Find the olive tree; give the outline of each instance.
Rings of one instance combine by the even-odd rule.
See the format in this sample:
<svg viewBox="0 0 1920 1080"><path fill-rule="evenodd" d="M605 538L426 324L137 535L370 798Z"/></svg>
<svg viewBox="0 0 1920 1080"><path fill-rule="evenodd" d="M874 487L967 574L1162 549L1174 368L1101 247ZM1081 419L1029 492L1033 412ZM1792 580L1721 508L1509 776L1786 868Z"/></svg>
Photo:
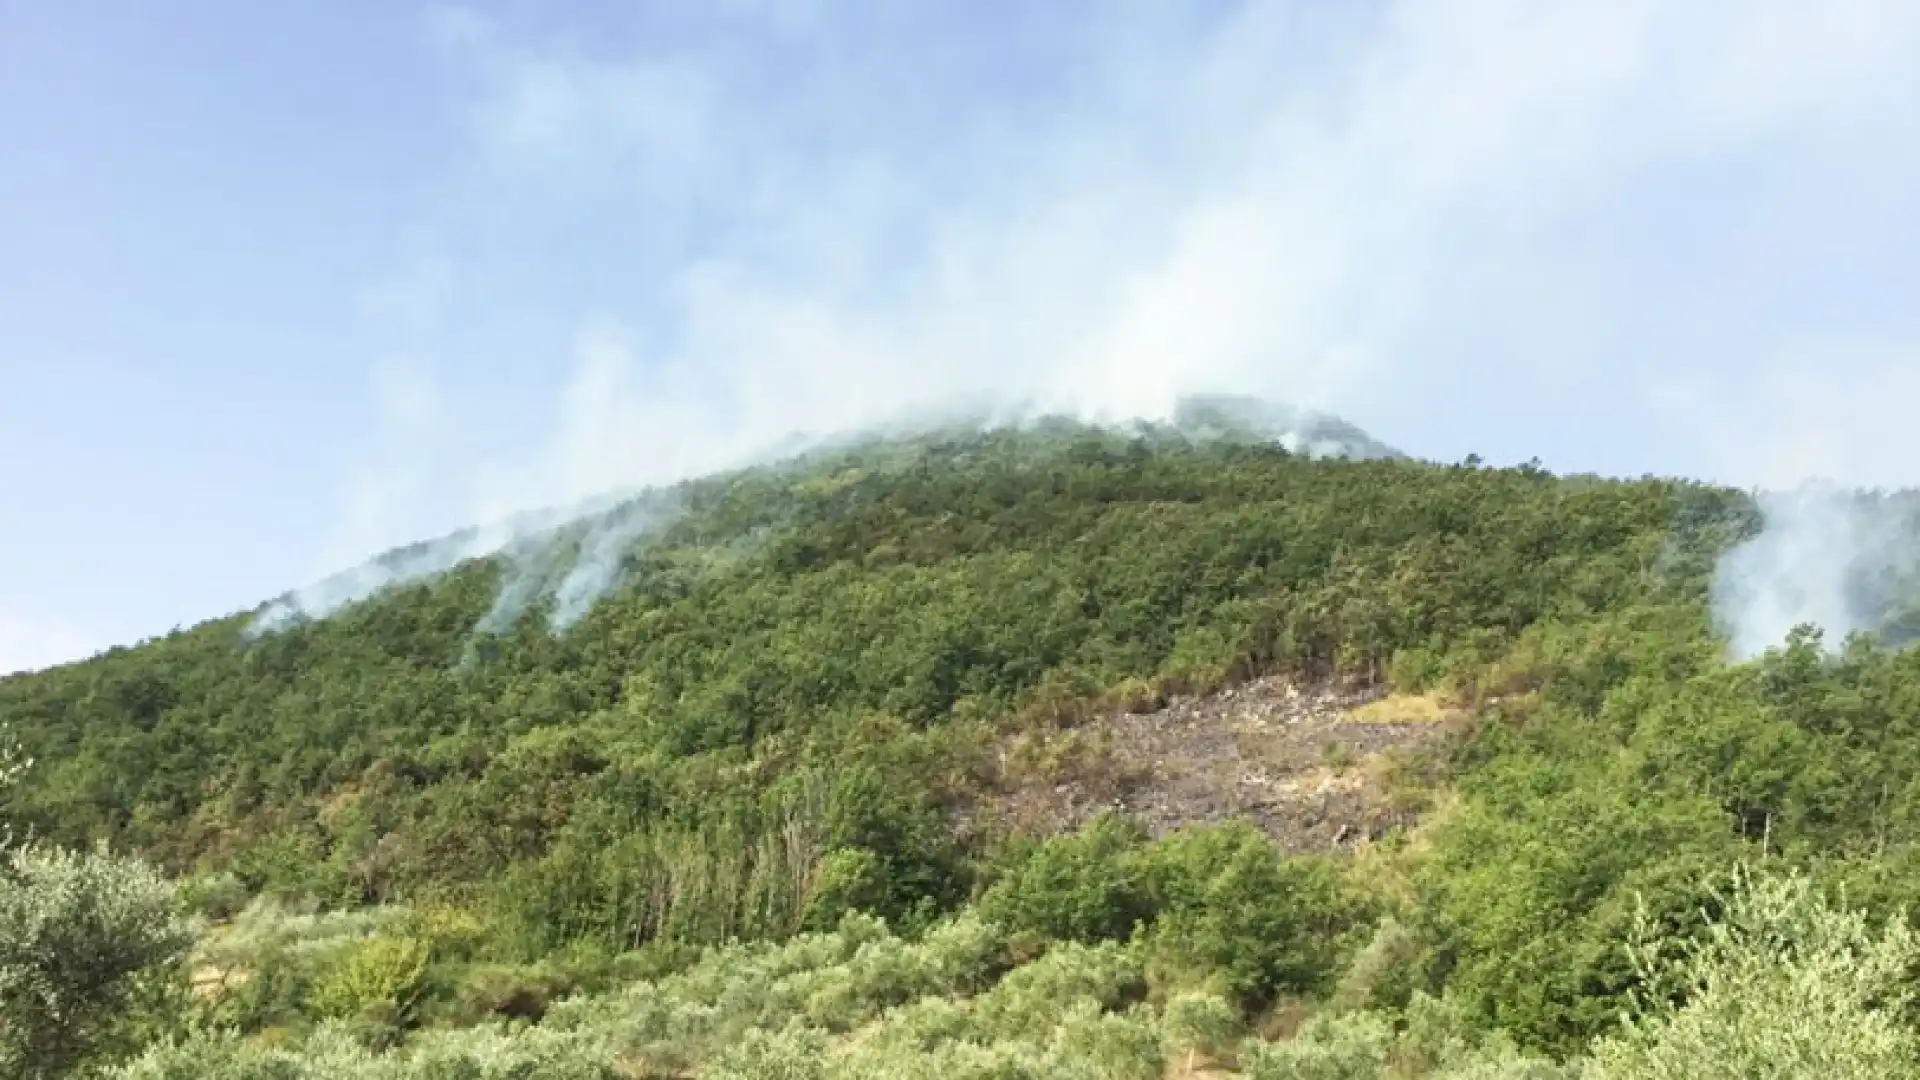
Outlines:
<svg viewBox="0 0 1920 1080"><path fill-rule="evenodd" d="M1877 926L1864 912L1830 904L1805 876L1758 877L1743 869L1724 902L1725 912L1699 939L1673 942L1650 936L1634 943L1635 962L1650 989L1622 1033L1595 1046L1592 1080L1757 1080L1817 1077L1847 1080L1916 1075L1920 1070L1920 1046L1907 1019L1914 997L1909 979L1920 959L1920 939L1901 916Z"/></svg>
<svg viewBox="0 0 1920 1080"><path fill-rule="evenodd" d="M10 824L0 821L0 1075L34 1079L64 1075L96 1053L130 1005L144 978L177 958L188 942L187 928L177 916L172 885L145 864L109 853L103 846L87 851L65 850L16 835ZM15 781L28 765L4 730L0 730L0 789Z"/></svg>

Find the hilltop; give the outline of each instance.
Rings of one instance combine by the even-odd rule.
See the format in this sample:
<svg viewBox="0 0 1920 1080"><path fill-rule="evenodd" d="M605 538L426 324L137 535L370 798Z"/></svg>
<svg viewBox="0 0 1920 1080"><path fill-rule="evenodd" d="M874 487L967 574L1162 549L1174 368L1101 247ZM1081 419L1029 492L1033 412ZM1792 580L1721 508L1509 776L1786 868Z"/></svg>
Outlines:
<svg viewBox="0 0 1920 1080"><path fill-rule="evenodd" d="M1117 429L1055 418L983 429L962 425L823 444L793 458L421 545L275 603L53 671L0 680L0 716L38 764L0 798L0 816L47 842L136 852L179 880L201 924L171 1012L232 1032L151 1056L144 1068L305 1069L285 1075L429 1075L428 1058L534 1062L532 1075L1137 1075L1238 1064L1256 1076L1291 1076L1287 1055L1350 1055L1350 1074L1553 1076L1551 1061L1639 1061L1617 1018L1685 1003L1626 951L1636 933L1693 942L1726 912L1777 901L1817 922L1834 887L1878 920L1912 900L1920 814L1920 660L1863 635L1835 653L1804 631L1753 663L1730 664L1711 607L1715 566L1761 523L1748 495L1679 479L1619 480L1413 461L1338 420L1234 399L1189 401L1169 423Z"/></svg>

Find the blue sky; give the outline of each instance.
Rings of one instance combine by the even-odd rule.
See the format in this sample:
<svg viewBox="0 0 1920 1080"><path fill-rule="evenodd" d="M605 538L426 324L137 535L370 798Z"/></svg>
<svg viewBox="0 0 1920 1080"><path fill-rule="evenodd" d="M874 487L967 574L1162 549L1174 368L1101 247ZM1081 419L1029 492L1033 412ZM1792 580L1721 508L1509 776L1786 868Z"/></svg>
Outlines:
<svg viewBox="0 0 1920 1080"><path fill-rule="evenodd" d="M1409 452L1624 474L1688 474L1753 486L1824 476L1872 486L1920 482L1920 7L1903 1L1531 4L1513 0L1347 3L831 3L826 0L429 5L367 0L273 3L68 0L0 7L0 672L45 664L240 609L392 545L506 513L738 463L794 430L829 431L996 390L1095 415L1154 415L1188 390L1252 392L1337 411Z"/></svg>

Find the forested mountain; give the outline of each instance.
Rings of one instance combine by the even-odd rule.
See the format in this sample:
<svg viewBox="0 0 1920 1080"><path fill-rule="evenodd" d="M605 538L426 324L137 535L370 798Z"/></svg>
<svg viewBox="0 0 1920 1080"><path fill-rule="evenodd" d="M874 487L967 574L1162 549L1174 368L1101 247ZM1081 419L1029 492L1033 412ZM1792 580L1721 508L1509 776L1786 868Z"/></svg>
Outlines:
<svg viewBox="0 0 1920 1080"><path fill-rule="evenodd" d="M1711 606L1716 565L1762 523L1748 495L1682 480L1613 479L1411 461L1340 422L1232 400L1190 402L1170 424L1101 429L1063 420L855 441L617 502L462 561L465 537L391 556L368 596L308 594L54 670L0 680L0 718L35 764L0 794L0 816L41 850L106 843L177 878L198 942L123 1003L94 1057L130 1076L1145 1076L1236 1067L1252 1076L1683 1076L1702 1062L1784 1061L1800 1075L1884 1075L1918 1066L1906 908L1920 887L1920 658L1863 633L1840 645L1802 630L1757 661L1731 664ZM1207 787L1190 772L1226 755L1235 774ZM1890 633L1914 608L1882 604Z"/></svg>

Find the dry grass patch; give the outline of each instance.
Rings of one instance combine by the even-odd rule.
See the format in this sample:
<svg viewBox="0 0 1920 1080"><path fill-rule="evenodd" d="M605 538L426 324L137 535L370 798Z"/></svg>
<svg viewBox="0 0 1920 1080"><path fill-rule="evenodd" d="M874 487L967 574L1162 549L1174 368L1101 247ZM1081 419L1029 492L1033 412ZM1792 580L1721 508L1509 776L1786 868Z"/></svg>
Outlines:
<svg viewBox="0 0 1920 1080"><path fill-rule="evenodd" d="M1464 712L1447 704L1437 696L1429 694L1421 695L1394 694L1356 707L1347 714L1347 721L1358 724L1436 724L1459 718Z"/></svg>

